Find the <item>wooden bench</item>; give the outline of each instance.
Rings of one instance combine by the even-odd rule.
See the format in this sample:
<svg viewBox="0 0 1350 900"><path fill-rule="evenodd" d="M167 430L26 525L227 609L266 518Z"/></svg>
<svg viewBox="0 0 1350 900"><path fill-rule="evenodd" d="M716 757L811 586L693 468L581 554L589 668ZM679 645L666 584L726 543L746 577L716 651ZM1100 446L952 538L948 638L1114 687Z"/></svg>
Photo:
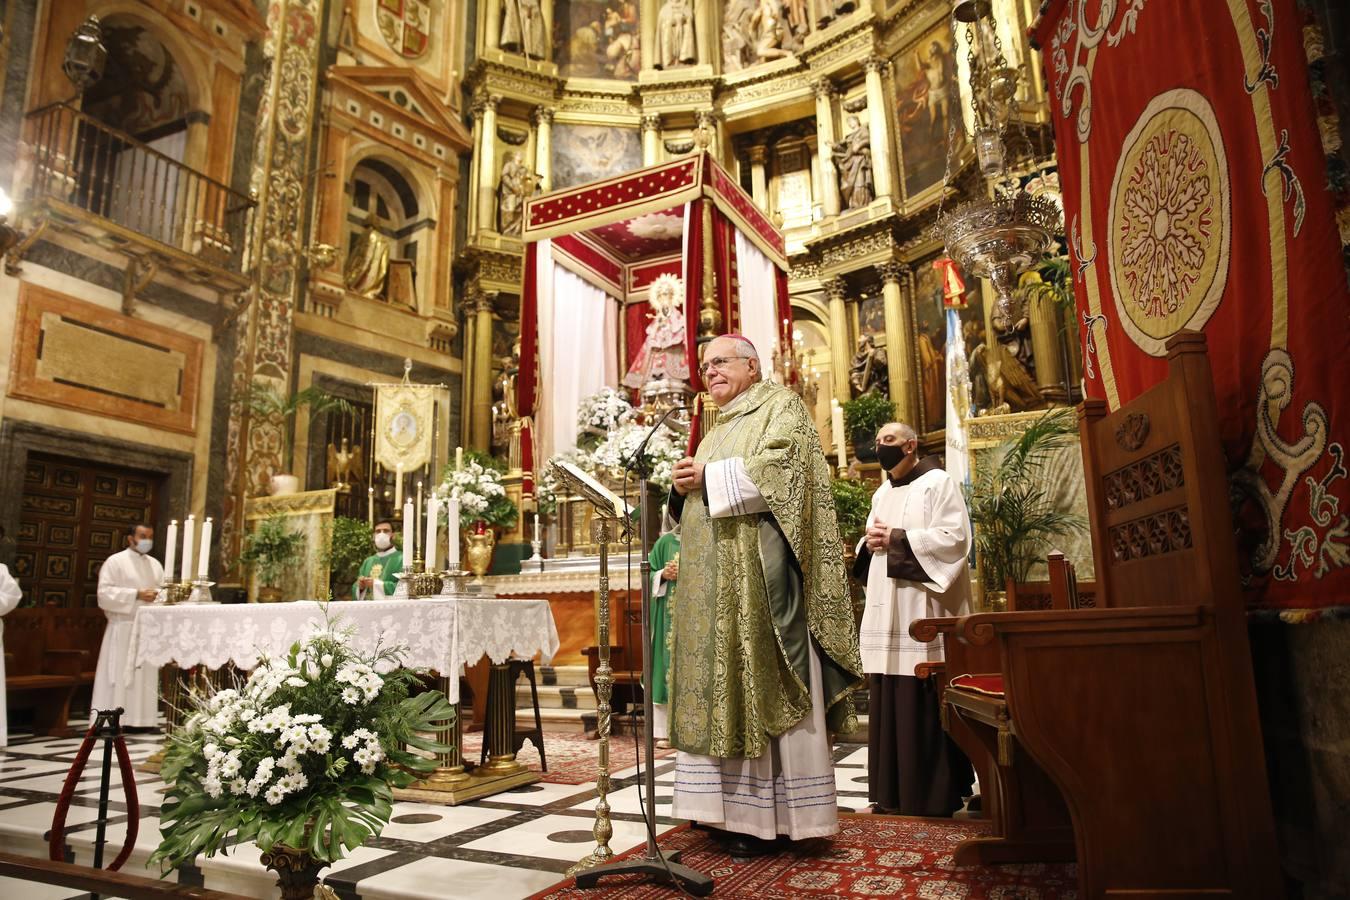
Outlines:
<svg viewBox="0 0 1350 900"><path fill-rule="evenodd" d="M5 651L6 670L5 687L10 711L32 709L34 732L43 736L70 736L73 732L69 725L73 700L77 692L92 685L97 658L97 648L91 653L84 644L95 639L101 641L104 616L100 610L64 609L53 607L18 608L5 617Z"/></svg>
<svg viewBox="0 0 1350 900"><path fill-rule="evenodd" d="M997 649L999 697L952 686L943 694L950 719L967 723L1024 809L1052 810L1057 790L1070 817L1082 896L1278 898L1283 895L1228 499L1213 384L1203 335L1183 332L1168 341L1168 378L1112 414L1098 400L1079 407L1098 589L1098 607L975 614L949 624L915 623L920 633L945 633L948 648ZM1017 840L1016 830L999 832L989 853L1004 861L1045 860L1055 845Z"/></svg>

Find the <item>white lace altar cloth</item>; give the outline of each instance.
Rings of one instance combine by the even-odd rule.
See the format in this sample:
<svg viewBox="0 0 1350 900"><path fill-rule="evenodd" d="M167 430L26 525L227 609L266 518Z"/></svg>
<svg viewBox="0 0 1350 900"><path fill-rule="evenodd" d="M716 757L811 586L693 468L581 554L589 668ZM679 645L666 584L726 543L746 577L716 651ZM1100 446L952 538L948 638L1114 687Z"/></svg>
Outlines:
<svg viewBox="0 0 1350 900"><path fill-rule="evenodd" d="M187 605L142 605L136 612L128 658L131 666L159 667L173 663L182 668L200 665L215 669L230 663L243 670L253 669L262 657L283 657L295 641L324 623L326 611L342 626L355 626L355 645L368 653L378 646L405 645L407 666L459 674L466 663L473 664L485 655L498 664L511 656L531 657L538 651L547 664L559 647L559 635L547 600L458 597L440 597L414 600L351 601L328 604L311 601L271 604ZM458 703L459 678L448 678L451 703Z"/></svg>

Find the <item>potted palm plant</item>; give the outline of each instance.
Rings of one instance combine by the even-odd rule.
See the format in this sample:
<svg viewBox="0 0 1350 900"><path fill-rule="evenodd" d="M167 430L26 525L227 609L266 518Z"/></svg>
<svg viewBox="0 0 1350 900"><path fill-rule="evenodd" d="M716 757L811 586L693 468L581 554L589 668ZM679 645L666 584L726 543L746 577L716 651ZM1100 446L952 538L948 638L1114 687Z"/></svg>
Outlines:
<svg viewBox="0 0 1350 900"><path fill-rule="evenodd" d="M1054 538L1085 529L1086 524L1081 516L1055 507L1042 471L1053 455L1071 445L1078 431L1072 410L1061 408L1047 411L1018 436L1001 443L991 454L990 465L979 467L974 482L965 489L978 557L986 588L986 605L996 609L1006 602L1006 583L1025 583L1033 565L1045 554Z"/></svg>
<svg viewBox="0 0 1350 900"><path fill-rule="evenodd" d="M289 530L286 525L286 517L278 512L262 521L256 530L246 535L243 540L243 548L239 558L241 563L249 567L258 579L258 598L260 602L276 602L282 598L281 584L283 575L287 569L298 564L301 559L306 541L302 533Z"/></svg>
<svg viewBox="0 0 1350 900"><path fill-rule="evenodd" d="M895 419L895 403L879 392L868 392L841 405L845 426L854 443L854 454L857 459L864 462L870 462L876 460L875 449L876 434L880 427Z"/></svg>
<svg viewBox="0 0 1350 900"><path fill-rule="evenodd" d="M381 832L393 812L393 788L404 788L435 769L436 760L427 756L451 749L429 737L455 716L455 709L438 690L420 693L419 671L404 668L405 650L401 647L357 647L355 631L331 623L296 643L283 658L264 658L243 683L208 696L192 695L186 724L172 733L161 772L168 788L160 811L162 841L150 860L167 871L250 840L257 845L264 865L276 871L284 900L313 897L320 869L337 861Z"/></svg>
<svg viewBox="0 0 1350 900"><path fill-rule="evenodd" d="M307 407L312 415L333 411L349 411L352 407L347 400L332 395L313 385L287 396L270 381L259 379L253 382L241 401L251 416L271 424L278 429L282 442L281 458L284 471L274 472L270 480L270 494L275 495L294 493L298 490L299 480L293 473L293 442L294 420L300 409Z"/></svg>

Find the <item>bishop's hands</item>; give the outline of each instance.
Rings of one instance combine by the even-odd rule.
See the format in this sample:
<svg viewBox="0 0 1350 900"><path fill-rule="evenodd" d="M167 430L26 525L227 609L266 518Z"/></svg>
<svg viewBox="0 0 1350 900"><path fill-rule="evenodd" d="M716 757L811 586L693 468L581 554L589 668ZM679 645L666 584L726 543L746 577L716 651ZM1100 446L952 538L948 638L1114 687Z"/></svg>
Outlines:
<svg viewBox="0 0 1350 900"><path fill-rule="evenodd" d="M687 496L690 492L702 491L705 463L697 462L691 457L684 457L675 464L673 471L673 484L676 492L682 496Z"/></svg>
<svg viewBox="0 0 1350 900"><path fill-rule="evenodd" d="M874 520L869 523L865 538L866 547L870 552L879 553L886 549L890 538L891 528L885 524Z"/></svg>

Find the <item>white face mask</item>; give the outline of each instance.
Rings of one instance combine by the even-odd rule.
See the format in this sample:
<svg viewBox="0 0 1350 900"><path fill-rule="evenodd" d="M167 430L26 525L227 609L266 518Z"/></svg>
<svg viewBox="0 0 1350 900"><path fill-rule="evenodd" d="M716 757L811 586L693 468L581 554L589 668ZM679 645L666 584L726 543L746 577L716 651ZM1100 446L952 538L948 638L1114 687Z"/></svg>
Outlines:
<svg viewBox="0 0 1350 900"><path fill-rule="evenodd" d="M143 555L148 554L151 550L153 546L153 539L142 539L136 542L135 548L137 552Z"/></svg>
<svg viewBox="0 0 1350 900"><path fill-rule="evenodd" d="M386 550L392 545L392 536L386 532L378 532L374 534L374 543L378 550Z"/></svg>

